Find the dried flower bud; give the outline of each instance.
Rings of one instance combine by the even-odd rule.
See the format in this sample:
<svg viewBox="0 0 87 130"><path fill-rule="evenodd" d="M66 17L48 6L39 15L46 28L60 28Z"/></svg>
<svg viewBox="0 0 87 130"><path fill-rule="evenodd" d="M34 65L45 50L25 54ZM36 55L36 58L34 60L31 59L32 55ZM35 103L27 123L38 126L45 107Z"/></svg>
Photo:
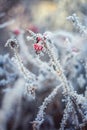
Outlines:
<svg viewBox="0 0 87 130"><path fill-rule="evenodd" d="M5 45L6 48L8 46L12 49L14 49L18 48L18 43L16 39L9 39Z"/></svg>

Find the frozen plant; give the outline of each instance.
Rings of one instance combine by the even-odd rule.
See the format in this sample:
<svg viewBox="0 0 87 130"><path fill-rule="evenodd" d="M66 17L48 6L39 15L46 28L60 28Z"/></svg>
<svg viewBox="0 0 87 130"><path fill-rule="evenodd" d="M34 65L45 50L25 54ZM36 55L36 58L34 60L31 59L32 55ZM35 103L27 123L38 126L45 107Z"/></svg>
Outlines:
<svg viewBox="0 0 87 130"><path fill-rule="evenodd" d="M80 23L79 19L76 14L72 14L71 16L67 17L67 21L68 20L72 22L74 26L81 34L86 36L87 34L87 28Z"/></svg>
<svg viewBox="0 0 87 130"><path fill-rule="evenodd" d="M4 98L0 112L2 115L0 123L1 128L3 128L11 117L13 115L15 119L14 124L12 127L12 130L21 129L16 127L22 122L23 129L33 129L29 127L28 126L33 124L33 128L35 130L39 129L43 130L45 125L43 124L47 123L45 117L49 116L50 110L51 108L52 112L50 118L51 120L52 118L55 123L55 115L58 120L57 119L56 124L58 123L58 128L61 130L81 130L87 127L87 102L86 97L87 99L86 93L85 91L85 96L84 96L82 91L80 95L74 90L76 90L80 93L78 89L79 88L84 89L87 85L85 73L86 73L83 65L83 61L85 64L85 58L84 60L83 55L87 52L81 53L80 54L81 48L82 49L79 43L80 40L79 37L74 37L73 34L69 35L68 33L64 32L65 33L60 32L57 34L56 32L50 33L52 32L46 32L42 34L37 33L37 34L29 30L29 32L28 30L30 36L28 36L29 43L26 43L26 41L23 36L25 35L24 32L19 33L19 30L17 30L13 31L13 32L15 36L12 36L13 38L7 41L6 46L10 47L14 53L14 57L12 59L15 64L20 71L18 79L18 82L20 79L20 83L14 85L12 89L6 93L5 94ZM35 100L31 100L27 103L24 95L21 94L23 94L25 90L29 96L29 99L30 99L30 95L35 98ZM35 103L34 109L30 104L30 101L35 101L36 105ZM43 104L39 107L38 113L36 108L37 106L37 109L39 104ZM54 105L53 109L47 105ZM53 99L58 99L58 105L55 100ZM33 116L37 113L36 118ZM75 40L77 40L79 44L77 44ZM19 99L19 101L15 101L15 99ZM17 113L15 117L13 113ZM59 118L57 114L61 114ZM28 110L31 108L32 112ZM54 128L52 130L56 129L55 125ZM62 102L62 97L63 99L64 102ZM21 77L21 74L23 78L19 78ZM35 92L36 88L37 90L35 94ZM14 108L12 112L12 110L13 106ZM60 107L62 109L59 111ZM32 45L33 47L33 52L32 49ZM79 60L82 58L82 61ZM23 110L22 112L22 108L23 106ZM23 116L22 120L21 116ZM8 115L8 117L5 116ZM7 101L7 106L6 104ZM29 104L29 109L28 107ZM26 111L27 108L27 113ZM54 113L53 111L54 108ZM60 122L60 127L59 125ZM16 108L16 112L15 111Z"/></svg>
<svg viewBox="0 0 87 130"><path fill-rule="evenodd" d="M74 114L76 114L76 120L78 120L77 122L79 122L79 126L77 127L83 127L83 125L80 125L82 123L83 124L87 123L84 121L87 121L84 115L82 108L80 108L83 107L83 101L82 103L79 99L83 100L85 103L86 101L85 97L81 97L83 96L77 94L73 89L73 88L69 83L65 75L59 60L56 55L54 49L55 48L53 43L51 39L50 40L50 36L45 34L45 32L43 35L39 34L34 34L33 32L29 31L29 32L31 36L34 40L34 42L35 42L33 46L36 53L37 54L39 55L41 53L47 53L49 56L51 64L52 67L55 72L56 76L58 75L58 77L60 80L62 84L63 92L63 94L68 104L68 100L69 102L69 104L67 108L66 106L66 111L70 110L70 108L74 107L74 110L79 112ZM50 95L49 94L48 98L45 99L42 106L40 108L39 113L38 111L37 117L33 123L34 130L35 129L39 129L40 126L44 120L44 109L47 108L47 103L48 105ZM59 129L63 130L66 124L67 123L64 123L69 117L70 116L66 117L66 120L65 117L63 117L61 125L61 128ZM81 116L81 123L79 120L79 115ZM52 97L55 97L55 95L56 94L52 93L54 96ZM52 98L50 98L50 103L52 100ZM75 128L77 124L74 124ZM82 106L80 107L80 104ZM66 116L65 113L64 115ZM69 96L69 100L68 99ZM70 107L69 106L70 104Z"/></svg>

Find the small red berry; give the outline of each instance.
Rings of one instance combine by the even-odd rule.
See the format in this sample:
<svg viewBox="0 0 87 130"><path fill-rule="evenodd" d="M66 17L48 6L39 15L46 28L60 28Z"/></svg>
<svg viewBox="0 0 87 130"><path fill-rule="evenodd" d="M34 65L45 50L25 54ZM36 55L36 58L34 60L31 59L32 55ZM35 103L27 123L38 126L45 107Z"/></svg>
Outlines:
<svg viewBox="0 0 87 130"><path fill-rule="evenodd" d="M43 46L36 43L35 42L34 46L33 46L36 51L42 51L43 47Z"/></svg>
<svg viewBox="0 0 87 130"><path fill-rule="evenodd" d="M15 35L19 35L20 33L21 32L17 29L13 30L13 32Z"/></svg>

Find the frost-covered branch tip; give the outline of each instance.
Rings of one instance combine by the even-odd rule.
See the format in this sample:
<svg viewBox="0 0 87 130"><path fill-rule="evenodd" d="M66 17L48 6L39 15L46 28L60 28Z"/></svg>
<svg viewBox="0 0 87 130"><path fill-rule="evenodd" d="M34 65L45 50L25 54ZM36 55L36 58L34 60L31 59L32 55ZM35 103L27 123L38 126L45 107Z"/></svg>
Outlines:
<svg viewBox="0 0 87 130"><path fill-rule="evenodd" d="M35 98L35 94L36 86L35 88L36 84L36 76L31 72L27 69L26 68L23 64L23 62L20 56L21 55L19 55L17 50L19 45L18 44L17 40L15 39L9 39L6 44L5 46L7 47L8 45L14 52L14 57L12 59L14 63L18 66L18 68L22 74L26 82L25 87L27 91L24 92L27 94L29 94L33 96L33 98Z"/></svg>
<svg viewBox="0 0 87 130"><path fill-rule="evenodd" d="M72 14L71 16L67 17L67 21L68 20L73 23L74 27L83 35L87 36L87 28L84 26L82 24L79 20L79 16L78 18L76 14Z"/></svg>

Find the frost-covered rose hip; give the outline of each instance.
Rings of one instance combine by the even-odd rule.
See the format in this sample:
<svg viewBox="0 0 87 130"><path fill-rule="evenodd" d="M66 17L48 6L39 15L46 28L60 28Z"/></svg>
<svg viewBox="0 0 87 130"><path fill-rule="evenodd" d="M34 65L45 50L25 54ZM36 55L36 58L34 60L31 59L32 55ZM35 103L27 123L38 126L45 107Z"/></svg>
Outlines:
<svg viewBox="0 0 87 130"><path fill-rule="evenodd" d="M42 51L43 47L42 45L35 43L33 46L35 51Z"/></svg>

